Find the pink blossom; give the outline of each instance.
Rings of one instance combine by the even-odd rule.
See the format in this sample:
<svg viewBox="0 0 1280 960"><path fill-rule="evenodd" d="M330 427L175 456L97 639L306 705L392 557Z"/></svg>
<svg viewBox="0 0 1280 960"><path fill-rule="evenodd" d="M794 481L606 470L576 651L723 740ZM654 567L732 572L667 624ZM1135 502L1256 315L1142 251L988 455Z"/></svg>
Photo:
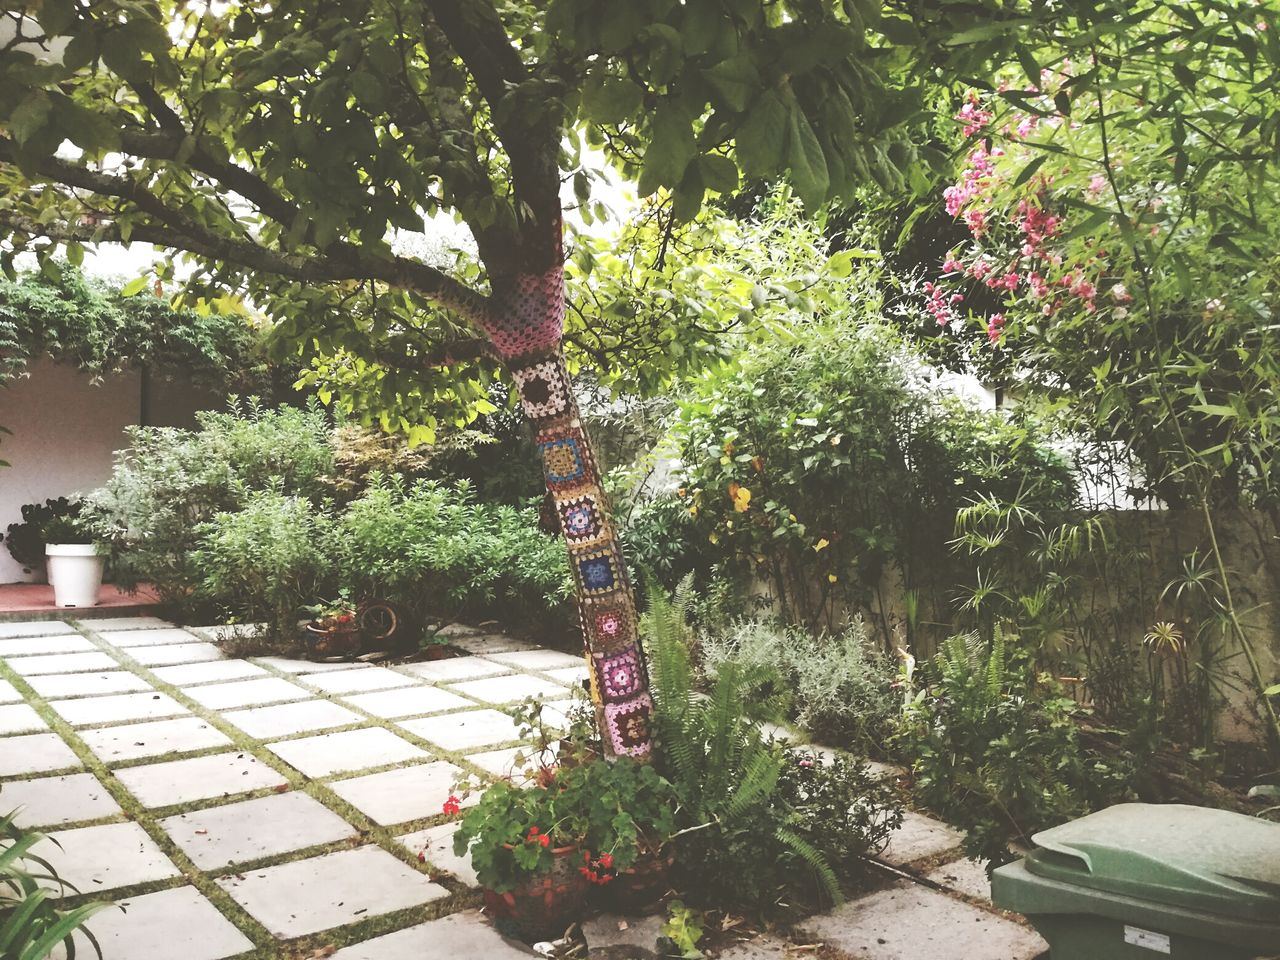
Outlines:
<svg viewBox="0 0 1280 960"><path fill-rule="evenodd" d="M1118 283L1113 286L1110 291L1111 295L1117 302L1124 303L1133 300L1132 296L1127 290L1126 286L1122 283Z"/></svg>
<svg viewBox="0 0 1280 960"><path fill-rule="evenodd" d="M987 329L987 333L990 343L995 344L999 339L1006 319L1002 313L994 313L989 319Z"/></svg>
<svg viewBox="0 0 1280 960"><path fill-rule="evenodd" d="M944 260L943 267L943 271L947 273L958 273L964 271L964 264L953 256L949 256Z"/></svg>
<svg viewBox="0 0 1280 960"><path fill-rule="evenodd" d="M1101 174L1096 174L1091 177L1088 188L1089 193L1095 195L1103 191L1107 185L1107 180L1105 176Z"/></svg>

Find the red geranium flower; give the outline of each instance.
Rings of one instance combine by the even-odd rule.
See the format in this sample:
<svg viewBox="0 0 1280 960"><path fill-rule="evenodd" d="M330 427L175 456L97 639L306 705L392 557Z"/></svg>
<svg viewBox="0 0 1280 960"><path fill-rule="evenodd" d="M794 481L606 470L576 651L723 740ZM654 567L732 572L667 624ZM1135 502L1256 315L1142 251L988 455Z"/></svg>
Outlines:
<svg viewBox="0 0 1280 960"><path fill-rule="evenodd" d="M443 805L443 811L445 814L454 815L460 812L460 799L454 795L450 795Z"/></svg>

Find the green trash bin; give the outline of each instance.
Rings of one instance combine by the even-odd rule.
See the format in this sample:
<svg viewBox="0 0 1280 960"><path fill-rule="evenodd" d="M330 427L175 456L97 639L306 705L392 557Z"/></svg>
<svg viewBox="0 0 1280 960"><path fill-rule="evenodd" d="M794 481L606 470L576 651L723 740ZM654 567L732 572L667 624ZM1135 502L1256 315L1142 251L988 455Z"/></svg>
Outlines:
<svg viewBox="0 0 1280 960"><path fill-rule="evenodd" d="M1052 960L1243 960L1280 955L1280 824L1229 812L1184 805L1134 804L1119 805L1034 835L1035 849L1022 860L999 868L992 873L992 898L997 907L1025 915L1050 945Z"/></svg>

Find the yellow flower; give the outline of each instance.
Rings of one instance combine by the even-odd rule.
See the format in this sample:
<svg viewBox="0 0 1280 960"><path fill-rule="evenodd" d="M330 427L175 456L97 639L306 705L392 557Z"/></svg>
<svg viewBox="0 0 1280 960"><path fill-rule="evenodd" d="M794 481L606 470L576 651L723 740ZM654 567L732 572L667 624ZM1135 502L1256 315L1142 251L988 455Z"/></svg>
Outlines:
<svg viewBox="0 0 1280 960"><path fill-rule="evenodd" d="M820 538L814 546L813 548L815 552L820 552L824 549L829 546L829 541L825 538Z"/></svg>
<svg viewBox="0 0 1280 960"><path fill-rule="evenodd" d="M829 583L833 584L838 581L838 577L834 574L828 574L828 578Z"/></svg>
<svg viewBox="0 0 1280 960"><path fill-rule="evenodd" d="M713 532L709 534L708 539L710 543L715 544L719 543L719 538L717 533L713 531Z"/></svg>
<svg viewBox="0 0 1280 960"><path fill-rule="evenodd" d="M739 513L745 513L749 508L752 495L750 490L745 487L739 486L733 494L734 506L735 511Z"/></svg>

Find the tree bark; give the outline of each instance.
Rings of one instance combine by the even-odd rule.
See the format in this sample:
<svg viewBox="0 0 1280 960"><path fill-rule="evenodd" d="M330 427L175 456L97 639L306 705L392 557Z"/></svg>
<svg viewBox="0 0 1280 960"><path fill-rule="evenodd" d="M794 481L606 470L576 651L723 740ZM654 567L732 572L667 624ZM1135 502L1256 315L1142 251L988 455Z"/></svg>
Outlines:
<svg viewBox="0 0 1280 960"><path fill-rule="evenodd" d="M540 456L547 489L555 504L557 519L570 559L597 723L606 757L627 756L643 759L652 757L652 706L634 596L593 448L583 425L562 354L565 293L562 267L557 265L543 273L493 278L493 296L483 328L513 377Z"/></svg>

